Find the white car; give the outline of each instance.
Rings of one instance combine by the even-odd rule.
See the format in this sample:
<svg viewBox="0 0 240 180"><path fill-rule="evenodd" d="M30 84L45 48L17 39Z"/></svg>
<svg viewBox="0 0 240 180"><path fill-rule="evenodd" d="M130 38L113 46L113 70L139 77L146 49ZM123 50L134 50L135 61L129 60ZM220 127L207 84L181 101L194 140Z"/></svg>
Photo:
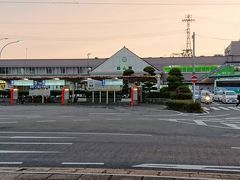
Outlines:
<svg viewBox="0 0 240 180"><path fill-rule="evenodd" d="M215 92L213 97L214 101L220 101L221 102L222 101L223 91L217 91Z"/></svg>
<svg viewBox="0 0 240 180"><path fill-rule="evenodd" d="M233 91L224 91L223 94L222 99L222 103L237 103L238 102L237 98L237 94Z"/></svg>

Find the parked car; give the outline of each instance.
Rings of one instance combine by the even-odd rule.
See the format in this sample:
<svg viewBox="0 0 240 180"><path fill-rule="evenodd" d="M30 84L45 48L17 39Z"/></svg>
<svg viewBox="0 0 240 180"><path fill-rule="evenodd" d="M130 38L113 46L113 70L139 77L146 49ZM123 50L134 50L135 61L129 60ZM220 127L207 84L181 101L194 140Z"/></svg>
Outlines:
<svg viewBox="0 0 240 180"><path fill-rule="evenodd" d="M201 95L200 97L200 91L196 90L194 95L194 99L198 101L200 101L201 97L200 99Z"/></svg>
<svg viewBox="0 0 240 180"><path fill-rule="evenodd" d="M222 99L222 103L237 103L238 102L237 97L237 93L236 93L233 91L224 91L223 94Z"/></svg>
<svg viewBox="0 0 240 180"><path fill-rule="evenodd" d="M222 101L223 91L217 91L215 92L213 97L214 101L220 101L221 102Z"/></svg>
<svg viewBox="0 0 240 180"><path fill-rule="evenodd" d="M201 102L204 103L212 103L213 101L213 94L210 92L206 90L202 90L201 93L200 97L201 95Z"/></svg>

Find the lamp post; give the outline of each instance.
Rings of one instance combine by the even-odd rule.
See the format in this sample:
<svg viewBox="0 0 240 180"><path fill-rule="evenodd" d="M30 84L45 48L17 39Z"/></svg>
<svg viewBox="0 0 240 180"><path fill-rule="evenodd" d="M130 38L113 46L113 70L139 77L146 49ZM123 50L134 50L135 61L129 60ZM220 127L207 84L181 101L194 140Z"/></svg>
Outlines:
<svg viewBox="0 0 240 180"><path fill-rule="evenodd" d="M23 41L20 40L16 41L10 42L3 46L0 52L0 58L1 60L2 51L9 45L21 42Z"/></svg>
<svg viewBox="0 0 240 180"><path fill-rule="evenodd" d="M9 39L7 38L1 38L0 41Z"/></svg>
<svg viewBox="0 0 240 180"><path fill-rule="evenodd" d="M195 90L196 88L195 83L197 83L193 81L193 78L197 77L195 75L195 33L194 31L192 37L193 43L193 47L192 62L192 75L193 89L193 100L195 103Z"/></svg>

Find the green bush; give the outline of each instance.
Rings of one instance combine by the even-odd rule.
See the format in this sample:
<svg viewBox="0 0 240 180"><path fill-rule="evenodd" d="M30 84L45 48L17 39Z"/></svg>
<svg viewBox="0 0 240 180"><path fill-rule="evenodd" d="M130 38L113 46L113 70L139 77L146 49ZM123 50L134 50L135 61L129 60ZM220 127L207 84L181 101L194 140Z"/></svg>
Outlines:
<svg viewBox="0 0 240 180"><path fill-rule="evenodd" d="M191 91L188 86L184 85L180 85L182 86L177 87L176 92L179 93L191 93Z"/></svg>
<svg viewBox="0 0 240 180"><path fill-rule="evenodd" d="M170 98L173 99L183 100L188 99L192 99L192 93L176 93L174 92L170 94Z"/></svg>
<svg viewBox="0 0 240 180"><path fill-rule="evenodd" d="M191 100L169 100L166 104L168 108L174 110L183 112L196 113L202 113L203 111L201 107L201 104L198 102L194 102Z"/></svg>

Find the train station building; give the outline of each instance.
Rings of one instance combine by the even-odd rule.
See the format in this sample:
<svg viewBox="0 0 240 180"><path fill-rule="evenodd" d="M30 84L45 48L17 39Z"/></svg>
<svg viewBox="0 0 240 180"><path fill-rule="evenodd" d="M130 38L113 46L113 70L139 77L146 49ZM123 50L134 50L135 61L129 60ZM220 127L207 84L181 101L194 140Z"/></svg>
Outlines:
<svg viewBox="0 0 240 180"><path fill-rule="evenodd" d="M147 66L151 66L156 70L156 74L161 77L162 82L166 81L167 75L171 68L176 67L180 68L184 76L184 80L191 83L191 79L193 70L192 64L193 60L191 57L140 57L126 47L124 47L108 58L75 59L2 59L0 62L0 89L7 89L13 86L19 86L27 88L47 88L53 90L58 90L65 86L76 89L81 88L81 82L89 78L98 79L121 78L125 69L132 69L135 73L131 76L136 77L141 77L146 73L142 70ZM204 82L208 78L213 78L221 76L240 76L240 70L239 66L240 58L240 42L238 41L232 43L226 48L225 55L195 57L195 71L198 78L198 82Z"/></svg>

